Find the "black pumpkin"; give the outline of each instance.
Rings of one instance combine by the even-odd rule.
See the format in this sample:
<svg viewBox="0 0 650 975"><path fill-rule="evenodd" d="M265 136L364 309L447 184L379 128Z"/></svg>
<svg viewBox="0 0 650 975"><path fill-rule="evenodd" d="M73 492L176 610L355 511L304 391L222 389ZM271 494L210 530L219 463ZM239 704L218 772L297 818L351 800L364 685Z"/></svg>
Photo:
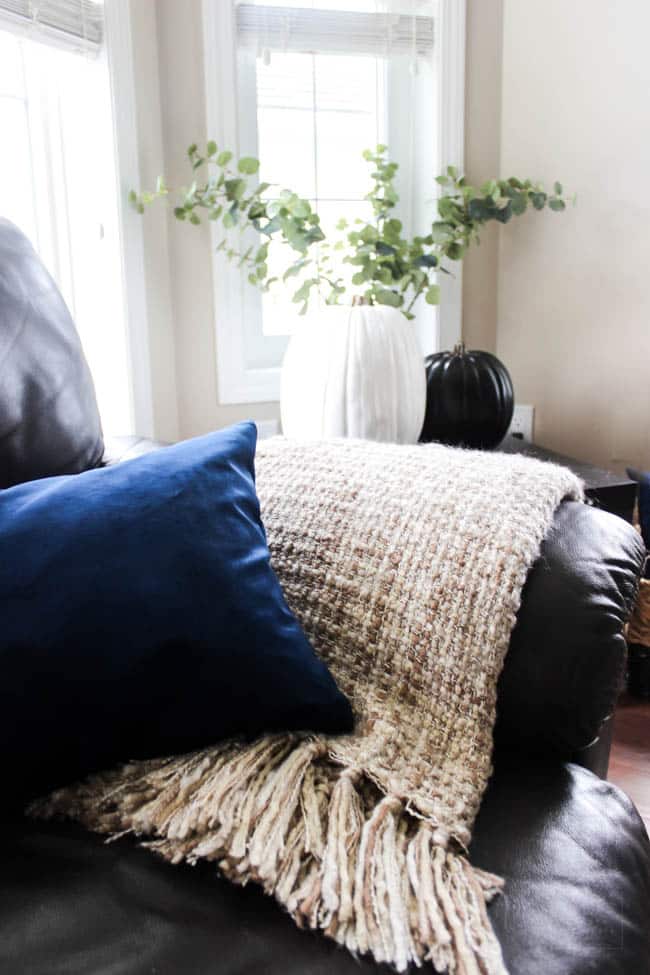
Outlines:
<svg viewBox="0 0 650 975"><path fill-rule="evenodd" d="M452 352L446 351L428 356L425 361L427 377L427 402L424 422L420 441L436 441L453 445L487 449L497 446L505 436L511 422L514 408L514 396L511 378L504 364L491 353L480 351L466 351L464 345L458 344Z"/></svg>

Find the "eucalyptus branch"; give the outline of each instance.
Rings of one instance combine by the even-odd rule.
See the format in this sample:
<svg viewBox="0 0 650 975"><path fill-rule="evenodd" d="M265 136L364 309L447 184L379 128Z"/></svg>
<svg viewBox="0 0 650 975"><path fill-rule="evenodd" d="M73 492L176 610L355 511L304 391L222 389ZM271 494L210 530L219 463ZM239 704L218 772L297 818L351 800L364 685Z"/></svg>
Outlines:
<svg viewBox="0 0 650 975"><path fill-rule="evenodd" d="M171 204L176 218L198 226L204 217L221 225L226 234L217 247L248 272L249 283L266 291L279 280L268 273L269 246L279 243L289 248L288 263L280 279L286 286L294 278L298 286L291 297L304 315L315 292L328 304L337 304L351 287L369 303L398 307L407 318L414 318L414 308L421 297L432 306L440 302L439 273L451 273L447 263L461 261L470 245L480 243L480 228L492 221L504 224L530 209L562 212L568 203L558 182L549 194L541 184L517 179L489 180L478 189L470 185L451 165L437 181L442 191L437 203L438 216L427 234L408 239L394 210L400 200L394 184L399 165L387 159L387 147L381 145L362 154L372 167L370 190L365 199L371 204L373 219L368 223L358 219L351 225L342 217L336 228L343 236L333 244L327 240L311 204L292 191L258 181L259 160L244 156L233 165L233 154L210 141L202 154L194 143L187 152L194 178L190 186L172 192L161 176L154 192L129 193L130 202L140 214L158 199ZM243 249L230 244L228 234L253 230L261 242ZM350 286L333 267L337 258L352 270Z"/></svg>

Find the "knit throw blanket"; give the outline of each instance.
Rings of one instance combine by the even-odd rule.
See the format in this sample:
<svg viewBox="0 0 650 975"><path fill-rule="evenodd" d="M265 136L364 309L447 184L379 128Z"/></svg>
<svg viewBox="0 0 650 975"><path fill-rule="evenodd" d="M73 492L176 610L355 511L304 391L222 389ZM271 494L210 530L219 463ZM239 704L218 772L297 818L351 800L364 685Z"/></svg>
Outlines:
<svg viewBox="0 0 650 975"><path fill-rule="evenodd" d="M252 742L228 741L182 757L135 762L56 793L33 808L36 816L66 815L111 836L132 833L172 863L213 860L224 875L240 885L253 880L274 896L299 925L319 929L353 952L367 953L400 969L429 960L438 970L473 975L495 975L506 970L484 906L503 885L500 879L471 866L466 855L474 821L490 774L497 685L526 577L562 498L581 498L580 484L568 470L517 456L472 452L432 445L410 447L349 441L299 444L278 438L258 446L257 484L273 562L288 601L354 707L357 725L352 735L326 738L310 734L272 734Z"/></svg>

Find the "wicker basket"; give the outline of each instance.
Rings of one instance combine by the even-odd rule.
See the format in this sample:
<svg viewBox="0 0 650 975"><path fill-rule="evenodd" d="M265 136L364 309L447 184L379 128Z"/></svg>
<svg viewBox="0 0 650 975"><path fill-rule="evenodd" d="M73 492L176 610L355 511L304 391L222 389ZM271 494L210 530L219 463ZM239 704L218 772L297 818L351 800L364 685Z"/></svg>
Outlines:
<svg viewBox="0 0 650 975"><path fill-rule="evenodd" d="M637 601L628 628L628 642L645 646L650 648L650 579L641 579Z"/></svg>
<svg viewBox="0 0 650 975"><path fill-rule="evenodd" d="M641 579L638 597L628 628L629 659L628 664L629 669L628 690L635 696L650 699L650 579Z"/></svg>

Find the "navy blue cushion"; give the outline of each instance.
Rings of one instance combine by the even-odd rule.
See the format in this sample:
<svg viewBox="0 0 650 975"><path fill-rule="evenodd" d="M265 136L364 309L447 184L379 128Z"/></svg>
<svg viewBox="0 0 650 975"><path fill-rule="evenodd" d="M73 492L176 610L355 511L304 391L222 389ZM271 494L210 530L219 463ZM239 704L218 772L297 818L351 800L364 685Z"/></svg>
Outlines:
<svg viewBox="0 0 650 975"><path fill-rule="evenodd" d="M0 492L0 740L4 783L13 778L15 795L30 796L121 760L186 751L237 733L247 735L277 729L343 732L352 729L351 707L316 654L287 606L271 565L254 484L255 425L249 422L167 448L113 467L27 483Z"/></svg>

